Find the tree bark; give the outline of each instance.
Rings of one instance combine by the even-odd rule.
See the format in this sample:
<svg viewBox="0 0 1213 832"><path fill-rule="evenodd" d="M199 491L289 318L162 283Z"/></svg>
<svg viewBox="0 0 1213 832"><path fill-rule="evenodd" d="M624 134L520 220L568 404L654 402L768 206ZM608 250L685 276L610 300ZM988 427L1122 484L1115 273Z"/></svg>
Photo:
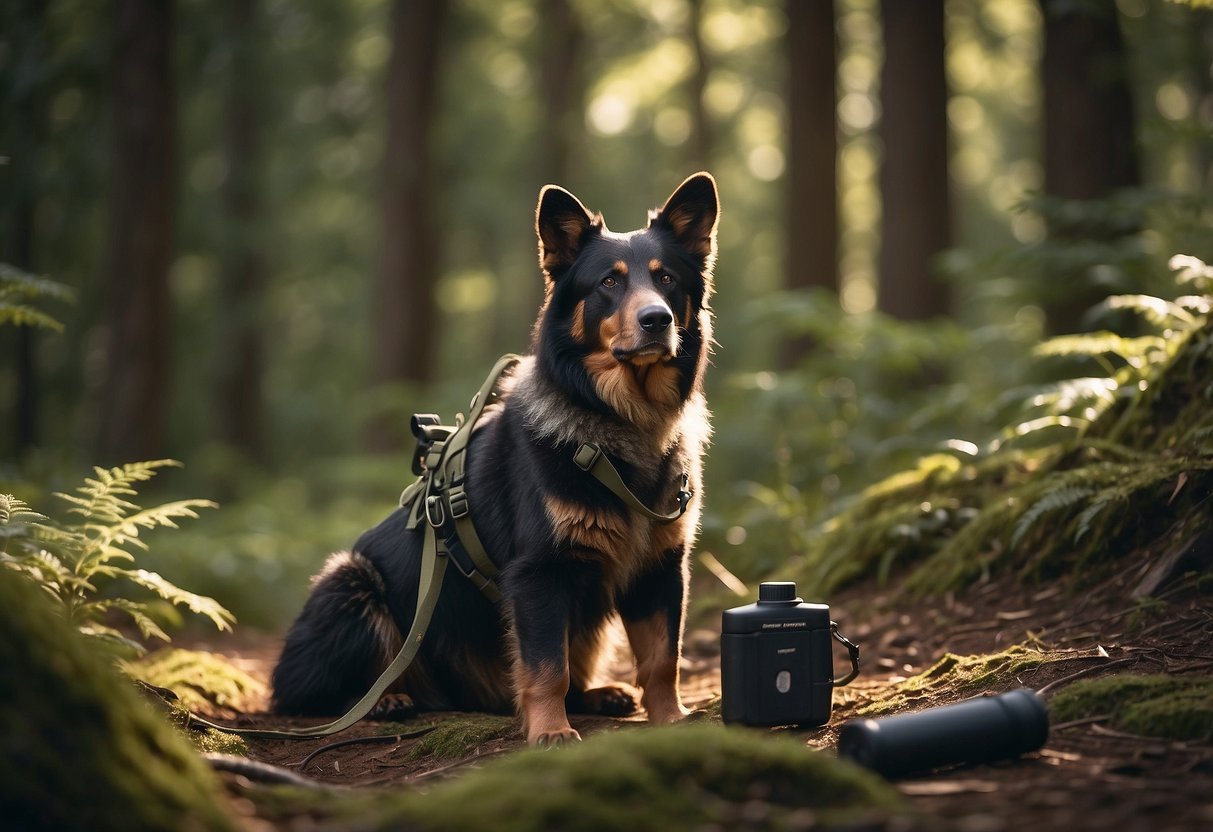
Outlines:
<svg viewBox="0 0 1213 832"><path fill-rule="evenodd" d="M1078 4L1057 0L1040 0L1044 23L1044 50L1042 59L1044 188L1046 195L1069 200L1100 200L1121 189L1141 184L1140 165L1136 146L1134 109L1128 81L1128 59L1115 4ZM1044 303L1048 330L1055 334L1083 329L1083 314L1105 296L1107 291L1091 282L1084 271L1048 275L1053 296ZM1077 219L1063 219L1059 212L1049 217L1049 236L1059 240L1084 238L1110 240L1138 231L1135 224L1111 226L1092 221L1089 212L1064 212Z"/></svg>
<svg viewBox="0 0 1213 832"><path fill-rule="evenodd" d="M263 323L264 265L259 238L260 205L259 170L259 109L262 103L259 83L261 75L258 64L257 5L256 0L229 0L227 11L227 38L232 55L225 104L224 144L227 172L221 195L224 235L220 281L219 330L216 380L220 439L254 459L263 459L263 399L261 386L264 369Z"/></svg>
<svg viewBox="0 0 1213 832"><path fill-rule="evenodd" d="M836 53L835 9L833 0L788 0L785 7L788 19L787 47L788 65L788 119L786 197L786 285L791 290L805 290L817 287L839 293L838 251ZM783 350L783 365L794 366L812 349L812 340L806 336L790 339Z"/></svg>
<svg viewBox="0 0 1213 832"><path fill-rule="evenodd" d="M884 33L885 57L881 75L881 136L885 151L880 177L883 211L882 242L879 260L878 306L881 311L903 320L919 320L949 314L951 302L947 285L934 276L933 259L951 245L951 208L948 174L947 89L945 67L944 0L881 0L880 8Z"/></svg>
<svg viewBox="0 0 1213 832"><path fill-rule="evenodd" d="M540 0L541 34L539 66L543 114L539 136L540 157L538 161L538 181L546 183L569 182L576 137L583 131L584 80L578 58L582 51L585 36L576 12L570 0Z"/></svg>
<svg viewBox="0 0 1213 832"><path fill-rule="evenodd" d="M6 62L12 75L24 79L22 84L10 80L9 116L3 129L3 142L10 160L6 174L9 184L0 207L5 231L0 259L28 273L35 273L34 220L39 172L39 149L44 129L45 88L43 68L48 60L43 29L46 0L22 0L4 13L4 22L13 27L8 45L14 50ZM16 387L14 399L14 432L3 440L2 448L11 442L11 459L37 444L39 437L38 381L34 359L38 333L34 327L22 326L4 334L5 341L10 343L16 371Z"/></svg>
<svg viewBox="0 0 1213 832"><path fill-rule="evenodd" d="M695 55L695 63L688 87L688 97L692 117L691 121L692 129L688 142L690 167L699 170L708 169L711 165L713 132L705 101L705 93L710 72L710 62L702 33L704 0L689 0L688 36Z"/></svg>
<svg viewBox="0 0 1213 832"><path fill-rule="evenodd" d="M99 403L98 453L105 464L163 456L162 435L168 379L170 309L168 274L172 258L176 191L176 128L172 53L174 6L169 0L117 0L114 11L112 143L109 232L104 276L105 340L104 370L95 394Z"/></svg>
<svg viewBox="0 0 1213 832"><path fill-rule="evenodd" d="M388 120L383 177L383 240L375 297L376 330L373 381L378 385L398 382L425 384L433 380L438 352L435 344L436 318L437 249L432 192L433 156L430 139L438 82L439 45L446 4L440 0L395 0L391 18L392 44L387 76ZM373 427L370 443L375 450L387 450L399 446L404 433L387 424Z"/></svg>

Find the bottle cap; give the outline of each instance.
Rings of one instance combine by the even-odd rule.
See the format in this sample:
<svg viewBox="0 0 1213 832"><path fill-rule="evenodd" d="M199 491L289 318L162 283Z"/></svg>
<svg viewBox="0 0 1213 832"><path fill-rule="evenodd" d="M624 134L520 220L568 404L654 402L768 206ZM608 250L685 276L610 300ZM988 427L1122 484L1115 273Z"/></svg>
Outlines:
<svg viewBox="0 0 1213 832"><path fill-rule="evenodd" d="M794 582L764 582L760 584L758 601L760 604L797 602L801 600L796 597L796 586Z"/></svg>

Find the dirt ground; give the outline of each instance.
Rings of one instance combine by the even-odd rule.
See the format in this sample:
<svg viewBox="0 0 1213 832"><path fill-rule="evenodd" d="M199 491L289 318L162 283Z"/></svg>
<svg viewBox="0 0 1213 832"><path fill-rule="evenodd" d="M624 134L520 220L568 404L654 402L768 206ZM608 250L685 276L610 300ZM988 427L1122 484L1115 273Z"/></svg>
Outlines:
<svg viewBox="0 0 1213 832"><path fill-rule="evenodd" d="M833 719L824 729L800 732L807 746L832 751L840 725L901 681L931 666L946 652L963 655L995 652L1018 643L1062 653L1017 679L1004 679L991 694L1022 686L1050 695L1073 681L1119 672L1213 674L1213 597L1181 581L1154 594L1158 601L1145 605L1131 600L1136 575L1118 574L1077 594L1059 586L1025 589L1009 581L989 583L931 604L895 603L869 587L858 587L831 599L832 612L844 632L863 647L863 672L855 684L835 691ZM1117 732L1098 720L1052 726L1045 748L1014 761L956 768L896 781L918 818L874 821L856 828L933 829L980 832L1021 829L1167 832L1213 829L1213 745L1145 738ZM408 788L460 775L484 761L524 747L515 730L456 759L408 756L418 739L379 737L373 742L344 743L348 739L381 735L384 725L364 722L333 739L297 741L249 740L250 758L290 769L320 782L358 787ZM688 633L682 685L684 701L691 708L705 707L720 695L718 633L695 629ZM246 637L241 641L193 645L220 653L260 679L267 679L277 650L276 639ZM585 736L601 731L641 729L643 718L617 719L574 717L571 722ZM215 714L265 728L299 723L255 714ZM239 811L253 813L251 802L238 799L248 782L238 775L225 774ZM912 704L911 709L945 704L955 696L931 694ZM631 658L622 652L612 664L617 678L628 679ZM294 832L309 829L308 818L294 818L288 827ZM423 714L413 722L426 725L447 715ZM847 665L841 650L835 658L836 671Z"/></svg>

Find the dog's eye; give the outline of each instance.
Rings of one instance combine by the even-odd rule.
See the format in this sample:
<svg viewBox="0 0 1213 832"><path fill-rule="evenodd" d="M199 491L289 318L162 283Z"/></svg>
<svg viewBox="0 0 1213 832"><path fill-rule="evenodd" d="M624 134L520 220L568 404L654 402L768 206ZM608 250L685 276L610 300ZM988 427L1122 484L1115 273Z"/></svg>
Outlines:
<svg viewBox="0 0 1213 832"><path fill-rule="evenodd" d="M619 283L614 276L609 275L600 282L602 286L609 289L614 287Z"/></svg>
<svg viewBox="0 0 1213 832"><path fill-rule="evenodd" d="M660 283L667 286L671 285L675 282L673 276L668 273L662 273L659 279Z"/></svg>

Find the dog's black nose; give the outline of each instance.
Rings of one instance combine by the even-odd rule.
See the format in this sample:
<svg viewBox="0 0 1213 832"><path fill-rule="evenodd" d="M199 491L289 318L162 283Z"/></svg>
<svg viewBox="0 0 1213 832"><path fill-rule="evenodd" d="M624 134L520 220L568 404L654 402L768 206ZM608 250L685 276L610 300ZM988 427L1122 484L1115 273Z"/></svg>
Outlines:
<svg viewBox="0 0 1213 832"><path fill-rule="evenodd" d="M669 309L662 305L655 304L643 308L638 315L639 324L643 330L650 333L657 333L666 330L673 321L673 317Z"/></svg>

